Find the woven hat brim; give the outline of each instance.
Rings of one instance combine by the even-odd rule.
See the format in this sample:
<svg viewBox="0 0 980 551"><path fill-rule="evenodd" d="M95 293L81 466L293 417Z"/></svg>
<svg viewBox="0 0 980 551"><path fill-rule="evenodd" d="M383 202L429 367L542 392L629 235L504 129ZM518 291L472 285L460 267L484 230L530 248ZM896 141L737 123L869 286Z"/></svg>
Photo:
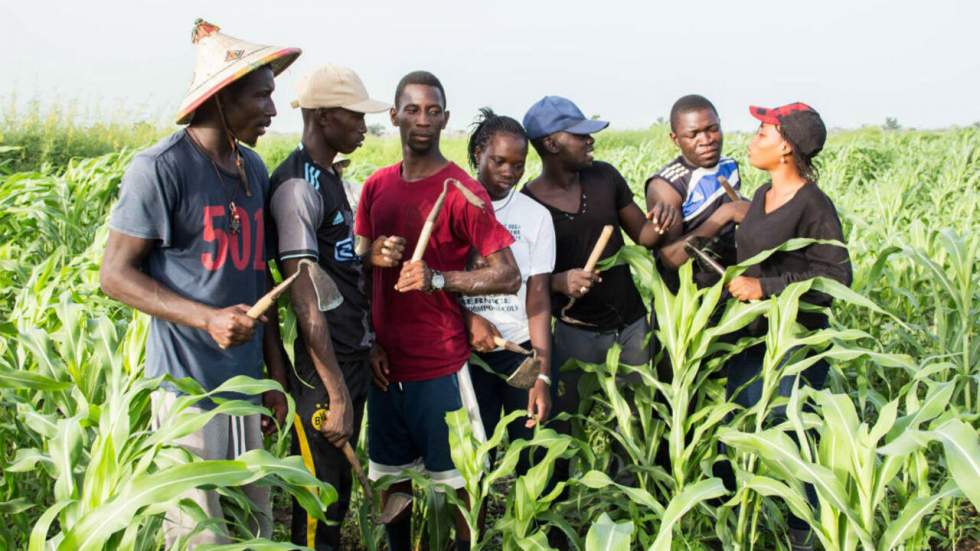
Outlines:
<svg viewBox="0 0 980 551"><path fill-rule="evenodd" d="M253 71L263 66L269 65L273 72L277 76L292 64L302 52L300 48L282 48L276 49L270 47L255 51L246 59L241 62L216 73L189 91L177 113L176 124L180 125L189 123L195 110L219 91Z"/></svg>

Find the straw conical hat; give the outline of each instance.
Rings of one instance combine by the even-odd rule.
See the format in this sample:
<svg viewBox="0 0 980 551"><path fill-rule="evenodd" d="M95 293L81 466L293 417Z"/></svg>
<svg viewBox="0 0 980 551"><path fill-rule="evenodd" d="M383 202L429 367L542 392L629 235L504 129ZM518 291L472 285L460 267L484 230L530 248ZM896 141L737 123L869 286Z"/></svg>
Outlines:
<svg viewBox="0 0 980 551"><path fill-rule="evenodd" d="M192 41L197 47L197 61L191 85L178 111L176 124L187 124L191 120L194 110L220 90L254 70L268 64L276 76L287 68L301 53L301 49L254 44L219 32L219 27L198 18L192 33Z"/></svg>

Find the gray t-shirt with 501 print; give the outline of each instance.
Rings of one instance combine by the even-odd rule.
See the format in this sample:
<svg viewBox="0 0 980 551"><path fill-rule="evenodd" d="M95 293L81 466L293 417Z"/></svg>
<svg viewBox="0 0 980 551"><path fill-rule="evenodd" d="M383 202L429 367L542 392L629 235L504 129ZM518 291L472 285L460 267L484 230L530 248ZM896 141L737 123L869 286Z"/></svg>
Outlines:
<svg viewBox="0 0 980 551"><path fill-rule="evenodd" d="M216 307L255 303L266 290L265 216L269 187L267 170L258 155L249 149L241 148L251 193L248 197L238 175L222 171L195 145L185 130L181 130L136 155L123 176L119 199L110 217L109 228L127 235L156 241L142 270L169 289L192 300ZM245 375L260 379L263 375L261 326L249 342L223 351L206 331L153 317L146 348L146 376L153 377L169 374L176 378L192 377L207 390L213 390L233 376ZM208 401L200 407L213 407Z"/></svg>

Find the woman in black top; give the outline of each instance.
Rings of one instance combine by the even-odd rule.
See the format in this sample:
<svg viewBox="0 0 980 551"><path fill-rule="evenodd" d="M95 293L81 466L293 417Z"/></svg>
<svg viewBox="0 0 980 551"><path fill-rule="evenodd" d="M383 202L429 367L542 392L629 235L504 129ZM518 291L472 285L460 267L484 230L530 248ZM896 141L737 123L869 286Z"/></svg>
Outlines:
<svg viewBox="0 0 980 551"><path fill-rule="evenodd" d="M756 191L750 206L736 232L738 262L744 261L763 251L777 247L792 238L810 238L845 242L840 221L833 203L817 185L813 159L821 150L826 138L826 128L818 113L802 102L773 109L750 107L751 114L762 122L749 147L749 161L755 167L768 172L771 180ZM775 253L730 282L727 288L733 297L742 301L762 299L780 293L791 283L823 275L850 286L852 279L851 265L846 247L826 244L812 244L794 251ZM757 345L736 356L728 365L727 394L729 398L741 387L760 374L766 345ZM794 550L811 549L809 529L805 522L790 515L790 535ZM733 401L745 407L750 407L761 399L762 381L756 380L738 392ZM823 387L828 369L827 362L821 361L802 373L803 383L818 388ZM818 312L800 312L796 320L809 331L827 327L827 316ZM825 307L831 305L832 297L812 290L801 297L803 301ZM789 396L794 378L786 377L780 384L779 395ZM811 503L815 503L816 495L808 488ZM763 327L755 327L756 334L764 333Z"/></svg>
<svg viewBox="0 0 980 551"><path fill-rule="evenodd" d="M753 166L769 172L771 180L757 191L736 235L739 263L796 237L844 241L841 225L832 201L817 186L812 159L821 150L826 137L826 130L818 114L805 104L796 103L775 109L751 108L752 115L763 121L749 147L749 161ZM765 298L779 293L791 283L823 275L850 286L852 275L847 249L838 245L814 244L795 251L776 253L729 283L728 289L736 299L745 301ZM799 321L810 330L826 326L826 316L819 314L800 314ZM822 306L830 306L831 296L813 291L803 296L805 301Z"/></svg>

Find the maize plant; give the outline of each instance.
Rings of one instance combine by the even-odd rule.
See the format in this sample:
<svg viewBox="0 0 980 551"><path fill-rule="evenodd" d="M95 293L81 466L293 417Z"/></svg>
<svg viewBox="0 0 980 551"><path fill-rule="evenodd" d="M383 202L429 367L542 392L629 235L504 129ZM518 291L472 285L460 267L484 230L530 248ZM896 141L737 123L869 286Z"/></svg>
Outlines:
<svg viewBox="0 0 980 551"><path fill-rule="evenodd" d="M462 418L452 418L454 460L466 476L468 501L459 500L417 477L415 548L445 549L451 542L451 508L462 509L481 549L544 549L560 534L573 549L785 549L786 514L803 518L826 549L972 549L980 539L977 476L980 376L977 322L980 317L980 130L974 128L929 132L833 131L819 159L819 184L839 209L854 270L852 290L816 279L767 300L744 304L726 300L722 286L697 290L683 267L679 292L667 293L646 250L626 246L610 263L628 263L654 318L655 365L640 367L621 365L615 348L600 365L581 365L587 398L573 420L573 436L558 435L545 424L530 441L510 441L496 430L488 443L475 442ZM193 472L220 489L229 513L227 523L199 516L200 526L228 531L237 541L227 548L277 549L284 544L254 541L247 531L252 511L239 486L254 479L275 485L317 511L333 496L283 456L289 438L283 431L270 441L272 453L256 452L230 462L200 462L169 441L207 418L184 411L153 432L149 396L160 382L141 379L146 320L100 294L97 273L107 233L105 222L133 148L86 160L95 148L51 138L41 142L65 144L53 154L32 142L0 144L0 455L0 549L159 549L164 507L177 503ZM643 182L677 155L664 125L648 131L602 133L594 155L618 167L643 204ZM760 375L763 399L746 409L725 399L726 361L749 345L767 347ZM344 175L358 181L400 156L398 140L370 138ZM835 296L828 329L805 333L794 321L806 288ZM380 549L383 531L368 520L372 505L356 495L347 539L369 549ZM725 153L740 162L743 193L749 194L766 176L745 162L749 135L729 133ZM258 150L271 168L295 147L295 136L264 139ZM800 372L820 359L831 364L826 388L818 391L801 384ZM745 324L762 317L769 323L766 335L736 339ZM443 151L464 166L465 140L446 138ZM725 462L734 466L736 489L726 490L714 470ZM556 484L552 477L557 461L571 460L571 479ZM222 411L261 412L250 400L220 403ZM523 452L534 452L531 470L517 477L513 462ZM190 383L171 381L185 390L187 406L208 395ZM272 388L265 382L237 380L228 384L247 393ZM294 319L286 312L282 335L294 339ZM532 150L527 175L538 174L540 162ZM108 141L138 148L147 145L109 137ZM819 499L809 502L806 485L812 485ZM489 511L484 525L477 521L480 507ZM729 267L729 280L743 267Z"/></svg>
<svg viewBox="0 0 980 551"><path fill-rule="evenodd" d="M873 426L861 421L851 400L845 395L796 387L786 408L787 420L776 427L755 432L723 431L721 438L727 444L760 458L763 465L757 472L740 471L740 482L746 492L783 500L794 514L809 523L825 548L845 550L880 550L926 548L920 522L942 501L967 493L975 500L980 489L980 445L976 432L957 419L942 420L932 431L919 431L916 427L937 417L940 408L921 409L903 418L897 418L899 400L891 401L880 411ZM941 477L934 483L914 465L925 463L921 449L932 440L941 440L945 446L947 463L951 465L951 477ZM819 500L819 507L815 510L807 500L803 483L814 486ZM948 396L943 387L936 387L929 401ZM802 405L809 399L814 404L815 413L805 412ZM913 475L901 477L901 470L910 467ZM898 513L892 516L892 499Z"/></svg>
<svg viewBox="0 0 980 551"><path fill-rule="evenodd" d="M257 381L241 376L208 393L193 381L170 381L186 394L177 400L173 413L150 431L150 394L160 386L161 379L144 379L139 366L148 323L143 316L127 327L103 317L91 319L80 305L71 303L65 295L55 310L60 327L50 334L33 328L22 331L16 353L22 369L0 368L0 383L6 400L16 404L16 412L36 435L36 447L20 447L7 471L13 473L44 471L53 481L53 501L31 530L28 547L32 551L44 550L149 549L157 549L163 511L179 506L200 517L202 511L193 503L180 501L186 491L204 486L220 488L232 502L244 506L239 518L246 522L251 514L248 500L234 488L258 481L277 484L299 500L313 514L324 520L323 510L336 498L333 490L310 475L298 457L280 459L264 450L253 450L232 461L203 461L172 442L200 428L217 414L241 415L268 414L266 409L247 400L222 400L214 395L227 392L255 395L280 388L273 380ZM185 410L205 398L213 398L218 405L210 411L195 414ZM262 542L249 539L237 547L243 549Z"/></svg>

